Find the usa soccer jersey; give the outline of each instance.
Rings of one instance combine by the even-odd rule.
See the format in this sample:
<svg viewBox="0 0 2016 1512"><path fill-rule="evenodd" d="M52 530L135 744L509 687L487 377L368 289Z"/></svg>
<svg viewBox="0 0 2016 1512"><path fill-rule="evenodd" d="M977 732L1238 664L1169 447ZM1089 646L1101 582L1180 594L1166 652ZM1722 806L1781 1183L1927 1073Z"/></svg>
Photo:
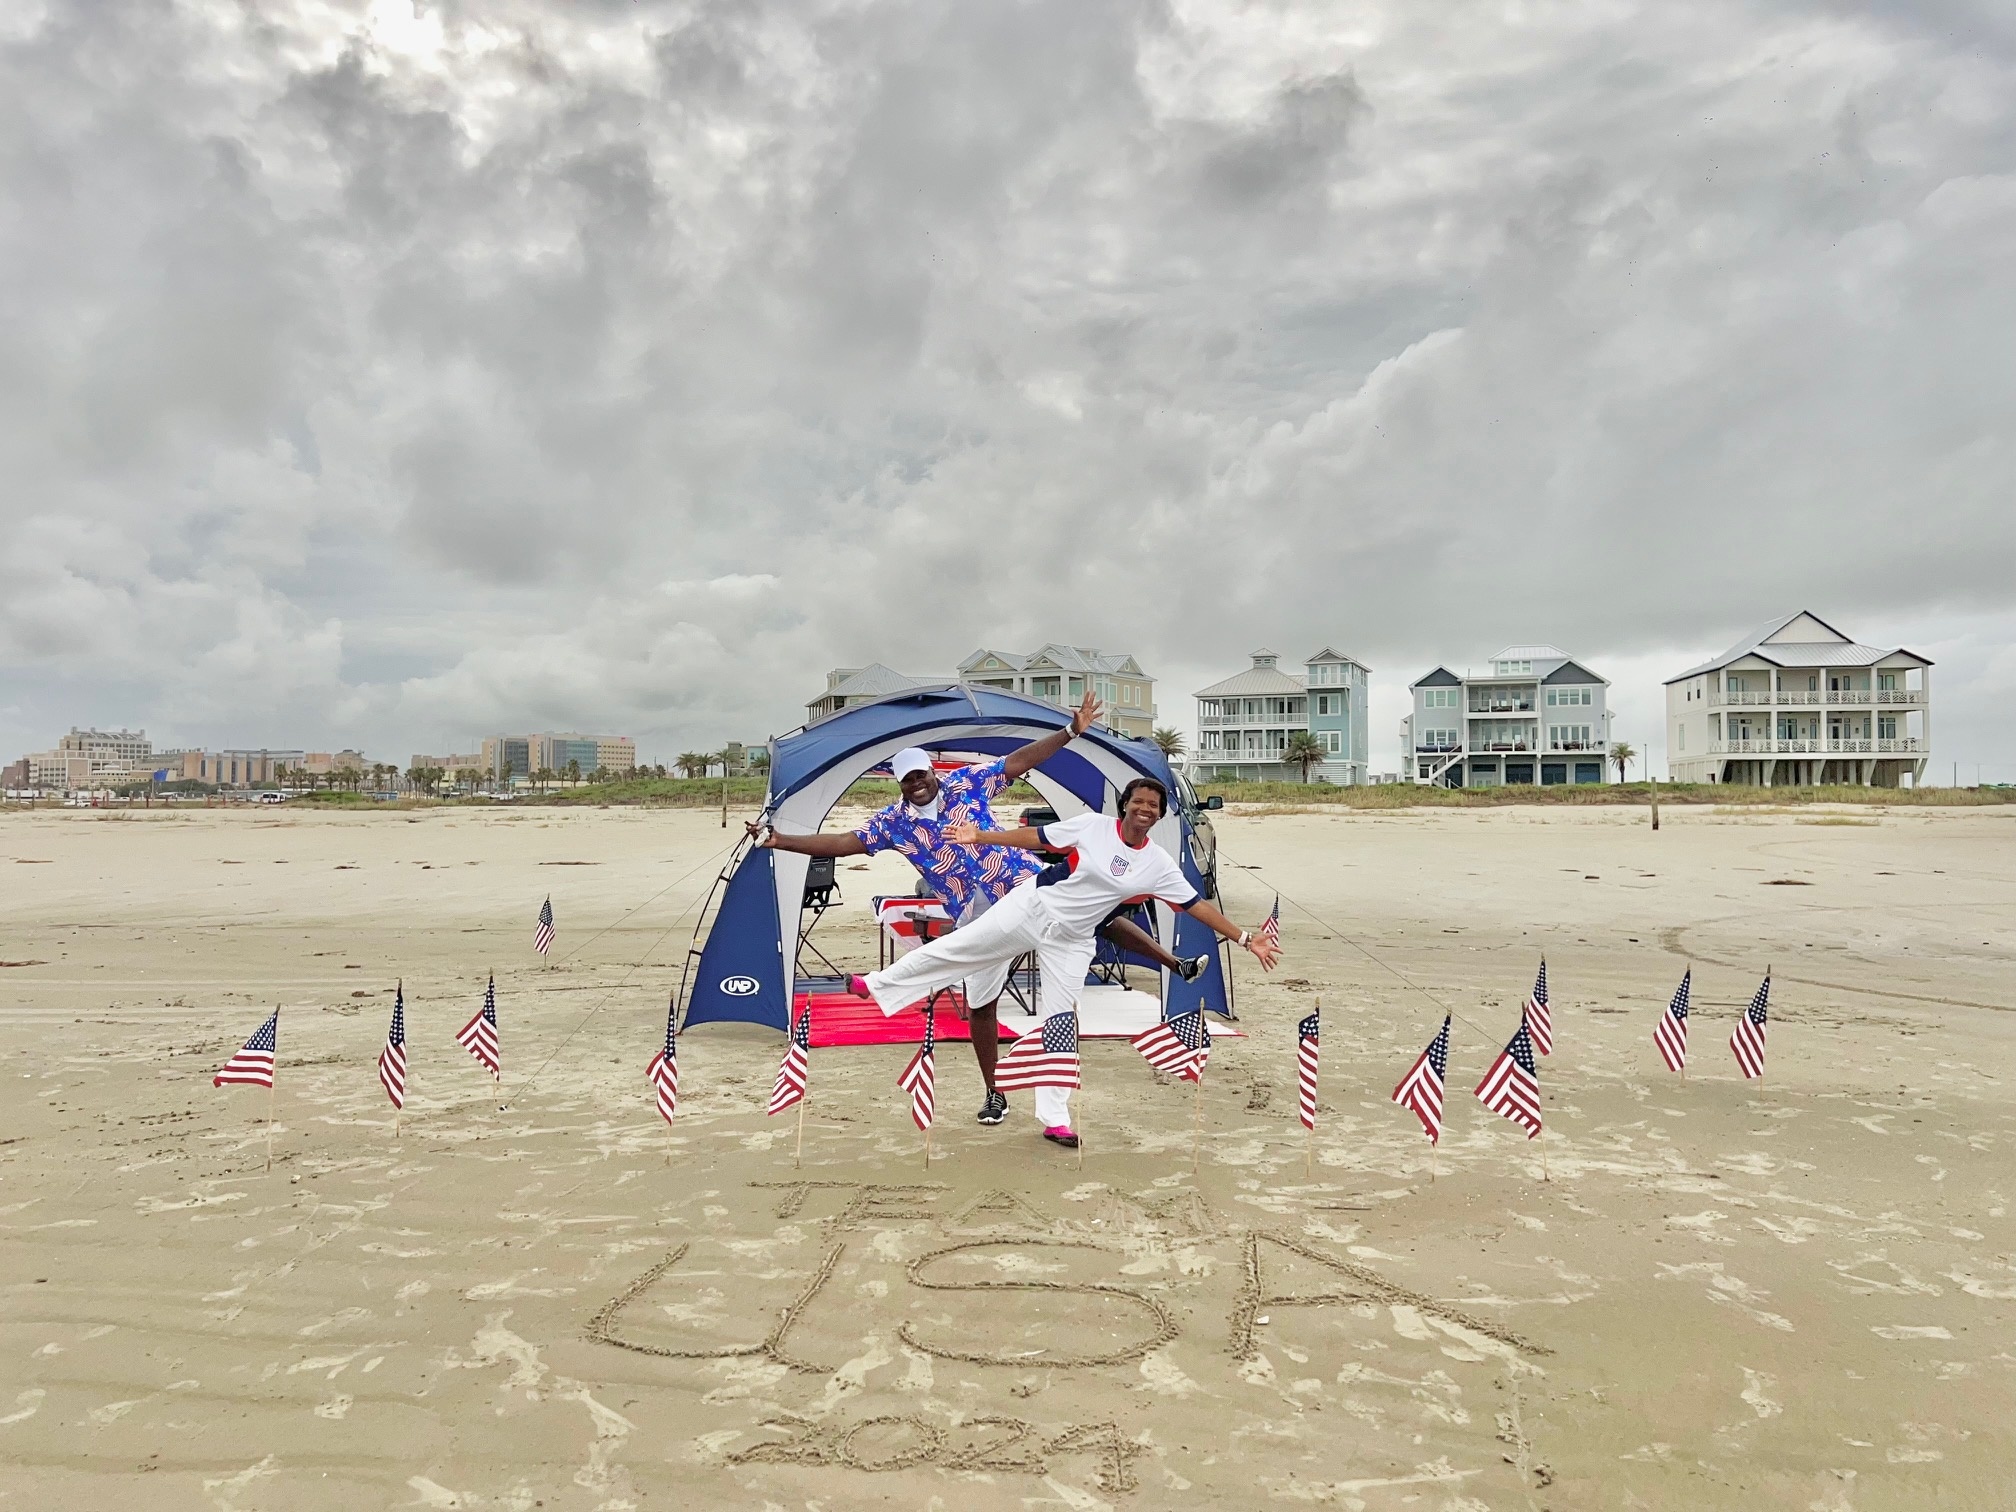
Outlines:
<svg viewBox="0 0 2016 1512"><path fill-rule="evenodd" d="M1179 908L1187 908L1200 897L1173 856L1149 839L1137 847L1127 845L1120 832L1120 821L1110 815L1090 814L1041 826L1042 842L1050 849L1064 852L1066 859L1044 870L1037 881L1052 917L1071 934L1089 937L1116 908L1156 898Z"/></svg>
<svg viewBox="0 0 2016 1512"><path fill-rule="evenodd" d="M893 849L911 861L957 920L968 916L976 899L994 902L1003 897L1018 883L1040 870L1041 863L1028 852L997 846L966 847L948 842L944 832L949 825L971 822L984 831L997 829L989 801L1010 786L1003 758L965 767L940 776L936 816L926 815L900 799L875 813L856 834L870 855Z"/></svg>

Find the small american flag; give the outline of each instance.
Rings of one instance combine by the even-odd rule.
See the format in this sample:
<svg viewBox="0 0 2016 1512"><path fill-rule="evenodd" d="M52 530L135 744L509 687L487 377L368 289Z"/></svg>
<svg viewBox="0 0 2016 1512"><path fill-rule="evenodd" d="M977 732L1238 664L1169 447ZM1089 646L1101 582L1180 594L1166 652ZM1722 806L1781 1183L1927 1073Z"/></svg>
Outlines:
<svg viewBox="0 0 2016 1512"><path fill-rule="evenodd" d="M1271 945L1278 947L1280 935L1280 900L1277 894L1272 911L1267 919L1263 921L1259 931L1261 938Z"/></svg>
<svg viewBox="0 0 2016 1512"><path fill-rule="evenodd" d="M1745 1079L1754 1079L1763 1075L1766 1043L1770 978L1767 974L1738 1024L1729 1042Z"/></svg>
<svg viewBox="0 0 2016 1512"><path fill-rule="evenodd" d="M1449 1050L1451 1019L1446 1015L1444 1024L1429 1046L1420 1056L1395 1090L1392 1100L1414 1112L1431 1141L1439 1144Z"/></svg>
<svg viewBox="0 0 2016 1512"><path fill-rule="evenodd" d="M655 1089L657 1108L661 1116L669 1123L674 1117L677 1105L678 1075L675 1030L676 996L669 1005L664 1045L654 1057L646 1072Z"/></svg>
<svg viewBox="0 0 2016 1512"><path fill-rule="evenodd" d="M1689 967L1668 1007L1661 1015L1653 1033L1654 1044L1668 1068L1676 1073L1684 1070L1687 1056L1688 1018L1690 1009L1691 971Z"/></svg>
<svg viewBox="0 0 2016 1512"><path fill-rule="evenodd" d="M910 1093L912 1118L920 1131L929 1130L935 1117L935 1008L927 1007L925 1035L922 1043L897 1079L899 1087Z"/></svg>
<svg viewBox="0 0 2016 1512"><path fill-rule="evenodd" d="M1550 1055L1553 1046L1551 1016L1547 980L1546 963L1542 958L1534 988L1523 1006L1525 1020L1530 1030L1534 1046L1541 1055Z"/></svg>
<svg viewBox="0 0 2016 1512"><path fill-rule="evenodd" d="M489 980L482 1009L457 1033L456 1040L496 1078L501 1079L501 1054L493 975Z"/></svg>
<svg viewBox="0 0 2016 1512"><path fill-rule="evenodd" d="M1081 1085L1076 1012L1063 1011L1044 1018L1040 1034L1024 1034L1001 1056L996 1068L995 1085L1002 1092L1048 1087L1074 1089Z"/></svg>
<svg viewBox="0 0 2016 1512"><path fill-rule="evenodd" d="M1303 1019L1298 1026L1297 1074L1298 1084L1298 1111L1302 1126L1313 1131L1316 1122L1319 1060L1320 1008Z"/></svg>
<svg viewBox="0 0 2016 1512"><path fill-rule="evenodd" d="M544 902L537 916L534 943L536 952L543 956L549 952L554 942L554 916L549 895Z"/></svg>
<svg viewBox="0 0 2016 1512"><path fill-rule="evenodd" d="M767 1108L767 1115L774 1116L801 1102L806 1095L809 1070L809 1048L810 1004L794 1022L789 1032L786 1052L779 1067Z"/></svg>
<svg viewBox="0 0 2016 1512"><path fill-rule="evenodd" d="M213 1086L234 1085L252 1085L273 1088L277 1048L277 1024L279 1008L272 1014L213 1078Z"/></svg>
<svg viewBox="0 0 2016 1512"><path fill-rule="evenodd" d="M403 1109L406 1066L406 1039L402 982L395 990L395 1004L386 1042L377 1061L379 1078L395 1110Z"/></svg>
<svg viewBox="0 0 2016 1512"><path fill-rule="evenodd" d="M1540 1090L1529 1022L1523 1018L1520 1027L1474 1091L1486 1107L1527 1129L1529 1139L1537 1137L1542 1127Z"/></svg>
<svg viewBox="0 0 2016 1512"><path fill-rule="evenodd" d="M1200 1010L1192 1010L1159 1022L1130 1039L1130 1044L1139 1051L1154 1069L1191 1081L1200 1081L1210 1054L1210 1035Z"/></svg>

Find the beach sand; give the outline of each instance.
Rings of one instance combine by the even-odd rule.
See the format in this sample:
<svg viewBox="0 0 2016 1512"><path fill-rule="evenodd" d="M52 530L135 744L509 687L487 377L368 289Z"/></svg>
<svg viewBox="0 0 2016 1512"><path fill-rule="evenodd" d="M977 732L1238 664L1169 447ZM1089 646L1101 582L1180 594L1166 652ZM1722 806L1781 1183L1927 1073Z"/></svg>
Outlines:
<svg viewBox="0 0 2016 1512"><path fill-rule="evenodd" d="M781 1037L716 1025L684 1037L679 1118L658 1120L643 1073L728 833L706 812L518 809L324 814L287 810L0 814L0 1297L0 1506L30 1508L1258 1508L1986 1508L2012 1504L2015 1411L2016 812L1668 812L1659 834L1630 809L1221 815L1229 911L1256 922L1282 889L1285 967L1269 980L1238 958L1241 1039L1220 1044L1204 1081L1202 1168L1191 1176L1193 1097L1114 1041L1087 1045L1083 1160L1040 1141L1023 1098L1002 1128L977 1127L978 1079L963 1045L940 1054L938 1152L928 1171L895 1081L905 1047L815 1052L802 1169L793 1171L794 1119L763 1116ZM1543 950L1556 1006L1542 1146L1468 1095L1510 1032ZM1439 1167L1391 1089L1443 1019L1457 1013ZM848 902L819 932L838 960L872 962L865 900L904 879L889 859L839 872ZM265 1091L211 1087L212 1072L282 1004L271 1174ZM1322 998L1324 1086L1312 1177L1294 1107L1294 1022ZM1775 969L1767 1079L1743 1083L1725 1041L1768 964ZM397 1136L373 1067L399 978L409 1011L410 1099ZM1689 1080L1659 1066L1649 1035L1686 965L1696 970ZM452 1040L495 969L502 1026L503 1093ZM550 967L531 953L534 911L550 892L560 931Z"/></svg>

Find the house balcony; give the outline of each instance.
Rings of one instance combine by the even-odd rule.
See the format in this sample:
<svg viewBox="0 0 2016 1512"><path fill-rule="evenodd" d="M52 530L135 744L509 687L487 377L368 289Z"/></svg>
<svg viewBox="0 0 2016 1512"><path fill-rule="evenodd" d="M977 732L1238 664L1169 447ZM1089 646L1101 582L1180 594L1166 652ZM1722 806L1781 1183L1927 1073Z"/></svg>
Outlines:
<svg viewBox="0 0 2016 1512"><path fill-rule="evenodd" d="M1607 752L1607 745L1603 742L1595 740L1583 741L1550 741L1546 748L1550 752Z"/></svg>
<svg viewBox="0 0 2016 1512"><path fill-rule="evenodd" d="M1919 737L1823 739L1736 739L1710 742L1706 755L1923 755L1929 744Z"/></svg>
<svg viewBox="0 0 2016 1512"><path fill-rule="evenodd" d="M1707 701L1711 707L1787 707L1829 705L1866 705L1876 704L1913 707L1925 707L1927 700L1924 690L1899 689L1851 690L1780 690L1775 692L1723 691L1710 688Z"/></svg>
<svg viewBox="0 0 2016 1512"><path fill-rule="evenodd" d="M1530 696L1522 699L1473 700L1466 711L1472 718L1493 715L1507 715L1532 714L1536 712L1536 702Z"/></svg>
<svg viewBox="0 0 2016 1512"><path fill-rule="evenodd" d="M1461 743L1435 743L1429 744L1417 743L1414 748L1418 754L1444 754L1461 752L1464 748Z"/></svg>

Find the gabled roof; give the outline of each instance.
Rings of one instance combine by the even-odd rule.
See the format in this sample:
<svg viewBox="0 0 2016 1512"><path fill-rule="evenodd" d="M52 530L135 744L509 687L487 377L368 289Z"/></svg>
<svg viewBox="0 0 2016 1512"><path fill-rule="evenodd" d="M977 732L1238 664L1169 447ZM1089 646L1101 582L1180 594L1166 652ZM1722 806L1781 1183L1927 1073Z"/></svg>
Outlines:
<svg viewBox="0 0 2016 1512"><path fill-rule="evenodd" d="M1461 686L1462 679L1445 667L1438 667L1408 686L1412 688L1439 686Z"/></svg>
<svg viewBox="0 0 2016 1512"><path fill-rule="evenodd" d="M1590 671L1572 660L1566 660L1539 680L1544 684L1575 684L1598 683L1608 686L1608 680Z"/></svg>
<svg viewBox="0 0 2016 1512"><path fill-rule="evenodd" d="M1276 667L1261 667L1257 665L1199 691L1194 696L1201 698L1235 696L1248 697L1302 695L1307 691L1303 680Z"/></svg>
<svg viewBox="0 0 2016 1512"><path fill-rule="evenodd" d="M1363 670L1370 671L1365 665L1356 658L1326 647L1306 658L1307 663L1312 664L1322 662L1340 662L1358 666Z"/></svg>
<svg viewBox="0 0 2016 1512"><path fill-rule="evenodd" d="M1531 661L1554 660L1567 660L1567 653L1556 646L1543 644L1510 646L1499 651L1490 659L1494 662L1504 660L1527 660Z"/></svg>
<svg viewBox="0 0 2016 1512"><path fill-rule="evenodd" d="M1889 656L1908 656L1923 667L1933 663L1903 648L1885 650L1858 644L1808 611L1801 610L1778 618L1737 643L1719 656L1665 680L1669 684L1723 669L1741 659L1752 656L1780 667L1869 666ZM1818 640L1813 638L1816 629L1836 639ZM1780 639L1795 633L1800 639Z"/></svg>
<svg viewBox="0 0 2016 1512"><path fill-rule="evenodd" d="M830 698L877 698L931 684L939 680L914 678L898 672L880 663L873 663L854 672L837 685L827 690L811 702L817 703Z"/></svg>
<svg viewBox="0 0 2016 1512"><path fill-rule="evenodd" d="M1060 643L1048 643L1031 653L1022 653L982 647L959 664L958 670L963 674L979 669L990 655L1009 670L1026 671L1032 667L1055 668L1062 671L1114 673L1143 677L1147 676L1130 655L1106 655L1093 648L1074 647Z"/></svg>

